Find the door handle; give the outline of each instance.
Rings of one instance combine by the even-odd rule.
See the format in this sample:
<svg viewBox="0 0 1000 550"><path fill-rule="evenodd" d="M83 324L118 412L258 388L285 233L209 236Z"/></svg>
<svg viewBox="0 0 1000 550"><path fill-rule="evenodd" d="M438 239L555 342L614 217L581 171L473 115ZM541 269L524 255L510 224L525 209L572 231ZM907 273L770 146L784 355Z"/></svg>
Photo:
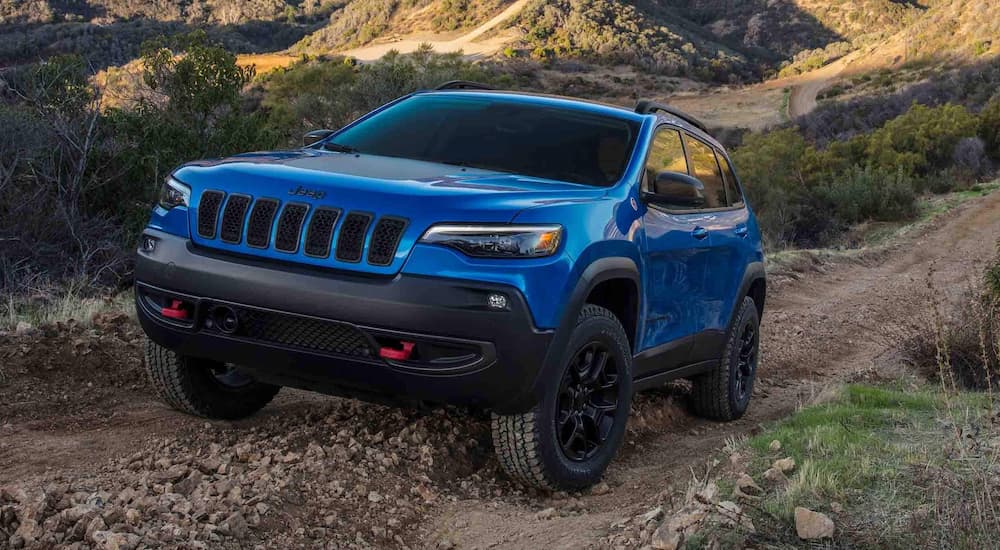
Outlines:
<svg viewBox="0 0 1000 550"><path fill-rule="evenodd" d="M708 230L699 226L694 228L692 232L692 236L696 239L700 240L705 239L708 235Z"/></svg>
<svg viewBox="0 0 1000 550"><path fill-rule="evenodd" d="M735 234L740 237L746 237L748 234L748 227L744 225L739 225L735 230Z"/></svg>

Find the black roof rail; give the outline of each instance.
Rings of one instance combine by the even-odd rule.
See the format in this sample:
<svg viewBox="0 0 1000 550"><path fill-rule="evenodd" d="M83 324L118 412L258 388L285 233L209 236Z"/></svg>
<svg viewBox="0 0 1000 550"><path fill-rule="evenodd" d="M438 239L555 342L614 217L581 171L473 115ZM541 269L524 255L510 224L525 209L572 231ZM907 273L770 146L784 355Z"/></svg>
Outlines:
<svg viewBox="0 0 1000 550"><path fill-rule="evenodd" d="M694 117L680 110L673 107L646 99L641 99L636 103L635 112L641 114L649 114L660 111L673 115L691 124L707 134L709 133L707 126Z"/></svg>
<svg viewBox="0 0 1000 550"><path fill-rule="evenodd" d="M451 80L443 83L434 89L437 90L459 90L466 89L490 90L495 89L488 85L471 81L457 80Z"/></svg>

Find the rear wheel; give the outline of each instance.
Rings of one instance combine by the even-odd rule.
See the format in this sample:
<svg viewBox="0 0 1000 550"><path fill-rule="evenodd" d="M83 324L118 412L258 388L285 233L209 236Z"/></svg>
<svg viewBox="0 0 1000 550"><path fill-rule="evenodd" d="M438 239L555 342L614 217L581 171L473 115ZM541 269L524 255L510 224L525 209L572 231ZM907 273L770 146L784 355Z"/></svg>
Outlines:
<svg viewBox="0 0 1000 550"><path fill-rule="evenodd" d="M598 482L621 445L630 408L632 389L631 358L630 347L625 332L617 318L609 310L593 305L586 305L580 315L566 351L562 366L546 384L546 395L530 412L513 415L493 415L492 430L494 443L503 469L515 479L540 488L572 490L585 488Z"/></svg>
<svg viewBox="0 0 1000 550"><path fill-rule="evenodd" d="M147 370L152 384L159 397L174 408L186 413L207 418L220 419L238 419L252 415L268 404L279 391L281 387L259 382L233 365L180 355L147 339L145 354Z"/></svg>
<svg viewBox="0 0 1000 550"><path fill-rule="evenodd" d="M735 321L729 331L723 356L718 365L711 371L693 380L694 386L692 400L695 411L699 416L716 420L728 421L737 419L743 416L747 410L751 399L759 358L759 315L754 301L747 296L742 302Z"/></svg>

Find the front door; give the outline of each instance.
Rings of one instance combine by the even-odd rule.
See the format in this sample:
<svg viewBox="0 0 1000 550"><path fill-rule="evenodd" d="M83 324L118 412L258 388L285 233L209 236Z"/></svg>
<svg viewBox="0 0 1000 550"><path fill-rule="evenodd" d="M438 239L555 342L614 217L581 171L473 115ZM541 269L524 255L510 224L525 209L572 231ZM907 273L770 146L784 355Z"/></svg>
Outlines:
<svg viewBox="0 0 1000 550"><path fill-rule="evenodd" d="M640 351L652 350L664 355L662 360L648 370L663 370L686 363L694 337L705 329L710 315L704 310L713 261L711 230L714 213L697 210L674 210L668 205L651 202L645 202L643 215L645 275L644 279L645 315L641 332ZM644 190L652 190L652 180L662 171L690 173L680 131L668 126L662 126L657 130L647 158L643 186Z"/></svg>

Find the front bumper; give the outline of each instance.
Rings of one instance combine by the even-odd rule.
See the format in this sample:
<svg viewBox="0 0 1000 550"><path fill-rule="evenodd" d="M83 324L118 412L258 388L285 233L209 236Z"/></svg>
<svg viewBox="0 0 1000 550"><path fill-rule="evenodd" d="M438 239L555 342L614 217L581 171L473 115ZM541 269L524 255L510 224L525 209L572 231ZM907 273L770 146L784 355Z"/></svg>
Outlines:
<svg viewBox="0 0 1000 550"><path fill-rule="evenodd" d="M520 291L503 285L400 274L391 278L364 276L223 254L196 247L187 239L147 228L144 237L156 241L153 252L139 251L136 266L136 301L139 320L149 339L181 354L238 364L266 382L377 401L423 401L490 408L504 413L525 412L537 402L536 381L546 361L554 331L536 330L530 312ZM427 350L423 359L401 360L380 357L379 349L402 341L415 342L418 350ZM240 316L239 329L224 332L213 321L222 307ZM179 299L189 311L188 319L174 319L162 315L160 304ZM508 297L506 310L490 309L487 297L496 292Z"/></svg>

